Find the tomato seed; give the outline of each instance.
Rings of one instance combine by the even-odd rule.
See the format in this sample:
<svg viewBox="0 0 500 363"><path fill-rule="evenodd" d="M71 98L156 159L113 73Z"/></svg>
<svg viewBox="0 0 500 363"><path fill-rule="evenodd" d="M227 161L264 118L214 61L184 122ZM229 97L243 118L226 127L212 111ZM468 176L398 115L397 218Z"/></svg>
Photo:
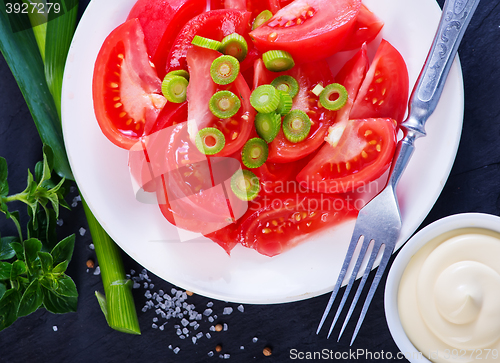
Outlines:
<svg viewBox="0 0 500 363"><path fill-rule="evenodd" d="M363 158L367 158L368 156L368 154L363 150L361 153L361 155Z"/></svg>

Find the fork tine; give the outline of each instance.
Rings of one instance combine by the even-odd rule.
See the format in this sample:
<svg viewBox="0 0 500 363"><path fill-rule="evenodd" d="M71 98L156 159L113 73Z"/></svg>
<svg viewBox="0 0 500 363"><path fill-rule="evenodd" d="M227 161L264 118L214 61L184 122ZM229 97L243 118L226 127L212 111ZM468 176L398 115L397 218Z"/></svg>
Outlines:
<svg viewBox="0 0 500 363"><path fill-rule="evenodd" d="M352 272L348 283L345 290L341 301L338 307L334 318L331 325L328 333L327 338L329 338L338 319L343 309L343 308L353 286L364 258L368 249L370 243L370 239L364 238L361 249Z"/></svg>
<svg viewBox="0 0 500 363"><path fill-rule="evenodd" d="M358 242L361 237L361 234L357 232L355 228L343 264L336 283L333 290L322 317L316 332L317 336L318 335L330 311L337 294L341 286L345 276Z"/></svg>
<svg viewBox="0 0 500 363"><path fill-rule="evenodd" d="M350 343L351 347L358 333L365 316L367 312L368 308L380 281L394 249L394 247L390 248L386 245L383 254L382 259L378 267L376 274L372 283L370 289L366 298L360 315L353 334Z"/></svg>
<svg viewBox="0 0 500 363"><path fill-rule="evenodd" d="M351 303L349 310L345 319L338 337L337 341L339 341L348 323L358 301L370 272L382 245L380 242L374 241L373 251L372 249L371 255L366 267L362 278L358 287L355 295Z"/></svg>

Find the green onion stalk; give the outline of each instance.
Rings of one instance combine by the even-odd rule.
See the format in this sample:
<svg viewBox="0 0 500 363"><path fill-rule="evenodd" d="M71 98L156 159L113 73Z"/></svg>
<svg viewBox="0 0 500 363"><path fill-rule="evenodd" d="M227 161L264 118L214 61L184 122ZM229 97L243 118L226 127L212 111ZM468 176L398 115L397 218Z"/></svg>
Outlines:
<svg viewBox="0 0 500 363"><path fill-rule="evenodd" d="M61 104L63 73L66 59L77 22L78 0L57 0L52 3L59 8L58 12L53 11L40 16L37 11L28 11L28 15L14 12L8 12L7 7L0 7L0 50L15 78L26 101L42 141L52 149L54 156L54 170L63 178L74 180L64 146L61 123ZM131 281L127 281L119 248L100 225L90 210L86 202L82 200L83 206L94 245L102 276L105 296L96 292L97 299L110 327L119 331L134 334L141 334L131 288ZM31 6L46 2L41 0L31 2L22 0Z"/></svg>

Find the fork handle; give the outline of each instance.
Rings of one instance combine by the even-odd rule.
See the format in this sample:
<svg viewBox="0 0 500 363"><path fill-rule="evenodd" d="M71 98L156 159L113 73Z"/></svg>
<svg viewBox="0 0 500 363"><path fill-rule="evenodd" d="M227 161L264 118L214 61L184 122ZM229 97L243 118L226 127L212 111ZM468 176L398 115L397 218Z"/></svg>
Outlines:
<svg viewBox="0 0 500 363"><path fill-rule="evenodd" d="M472 16L475 11L480 0L446 0L443 9L439 25L430 50L421 72L413 89L409 102L409 111L407 119L401 125L405 136L398 144L393 161L388 184L395 188L412 155L414 148L414 141L418 138L426 135L425 128L425 122L434 111L437 105L460 43Z"/></svg>

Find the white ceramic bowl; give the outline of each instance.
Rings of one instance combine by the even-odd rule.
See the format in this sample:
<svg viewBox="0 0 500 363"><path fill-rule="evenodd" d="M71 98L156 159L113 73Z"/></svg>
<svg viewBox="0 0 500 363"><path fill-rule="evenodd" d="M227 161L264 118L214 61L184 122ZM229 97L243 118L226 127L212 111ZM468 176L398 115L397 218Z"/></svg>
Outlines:
<svg viewBox="0 0 500 363"><path fill-rule="evenodd" d="M384 301L386 318L390 332L396 344L400 350L411 363L419 363L430 362L425 356L425 354L420 354L417 349L409 339L404 330L400 320L398 308L398 292L401 279L407 265L411 259L425 244L444 233L459 229L468 228L480 228L500 233L500 217L488 214L476 213L466 213L453 215L439 220L427 226L414 235L403 247L394 261L389 272L386 284Z"/></svg>

